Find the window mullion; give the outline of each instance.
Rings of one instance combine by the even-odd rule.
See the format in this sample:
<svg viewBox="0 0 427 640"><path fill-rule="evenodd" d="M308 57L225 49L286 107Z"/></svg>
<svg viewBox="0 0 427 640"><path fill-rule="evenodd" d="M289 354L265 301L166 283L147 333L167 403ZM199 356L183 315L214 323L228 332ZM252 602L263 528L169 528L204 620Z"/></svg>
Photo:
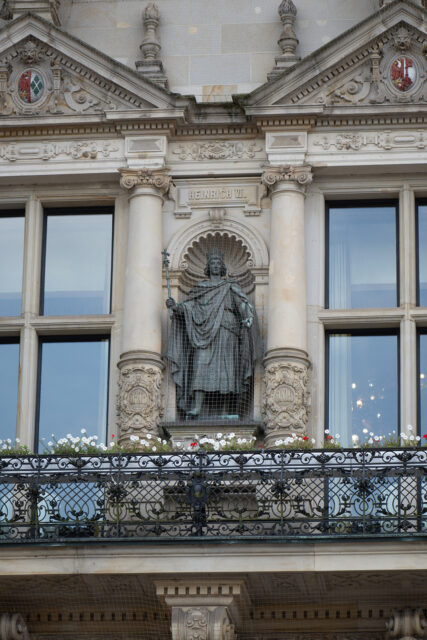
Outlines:
<svg viewBox="0 0 427 640"><path fill-rule="evenodd" d="M413 308L416 304L416 242L415 219L415 202L414 191L408 184L404 184L400 192L399 203L399 240L400 272L399 276L400 286L400 305L406 309Z"/></svg>

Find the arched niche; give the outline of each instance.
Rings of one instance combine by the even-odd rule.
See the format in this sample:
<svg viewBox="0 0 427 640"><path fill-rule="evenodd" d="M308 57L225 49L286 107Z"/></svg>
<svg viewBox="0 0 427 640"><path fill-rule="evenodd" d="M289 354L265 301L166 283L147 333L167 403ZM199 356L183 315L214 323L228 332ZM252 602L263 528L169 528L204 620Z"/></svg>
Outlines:
<svg viewBox="0 0 427 640"><path fill-rule="evenodd" d="M206 254L215 247L220 249L224 254L227 269L228 277L236 281L248 295L253 293L255 284L254 272L263 269L268 270L268 252L266 244L262 238L255 230L244 224L235 220L227 219L220 225L213 224L211 220L204 220L188 226L175 235L168 247L171 262L170 269L181 292L185 294L189 292L197 282L204 278L204 270L206 262Z"/></svg>

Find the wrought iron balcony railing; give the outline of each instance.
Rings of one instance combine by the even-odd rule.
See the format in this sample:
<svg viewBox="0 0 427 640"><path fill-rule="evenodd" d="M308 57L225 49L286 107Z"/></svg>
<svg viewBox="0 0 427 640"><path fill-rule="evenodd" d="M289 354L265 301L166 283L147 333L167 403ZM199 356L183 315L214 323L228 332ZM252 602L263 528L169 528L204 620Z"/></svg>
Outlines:
<svg viewBox="0 0 427 640"><path fill-rule="evenodd" d="M138 541L229 540L335 540L416 537L427 536L427 449L390 449L353 450L195 453L77 456L34 456L0 459L0 543L13 544L72 542Z"/></svg>

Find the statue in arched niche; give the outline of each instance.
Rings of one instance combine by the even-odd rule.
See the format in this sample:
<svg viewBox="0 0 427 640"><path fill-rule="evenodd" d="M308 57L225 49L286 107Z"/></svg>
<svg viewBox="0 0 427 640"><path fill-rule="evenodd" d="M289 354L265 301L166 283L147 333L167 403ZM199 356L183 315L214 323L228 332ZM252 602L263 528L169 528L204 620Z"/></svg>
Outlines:
<svg viewBox="0 0 427 640"><path fill-rule="evenodd" d="M207 279L197 283L184 302L178 303L172 298L168 298L166 305L172 312L172 323L169 341L165 356L171 364L171 373L177 389L177 406L187 419L208 418L239 419L242 415L247 401L256 360L260 357L260 342L258 325L254 308L246 295L237 284L226 278L226 268L223 254L217 249L208 252L205 273Z"/></svg>

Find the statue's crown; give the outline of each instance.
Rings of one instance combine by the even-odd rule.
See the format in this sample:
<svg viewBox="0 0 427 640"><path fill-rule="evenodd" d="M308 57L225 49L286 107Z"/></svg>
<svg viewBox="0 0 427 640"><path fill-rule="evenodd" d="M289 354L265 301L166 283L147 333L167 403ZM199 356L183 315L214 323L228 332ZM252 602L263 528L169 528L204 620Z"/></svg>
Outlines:
<svg viewBox="0 0 427 640"><path fill-rule="evenodd" d="M224 261L224 253L217 248L216 247L206 253L207 262L208 262L213 258L219 258L223 263Z"/></svg>

